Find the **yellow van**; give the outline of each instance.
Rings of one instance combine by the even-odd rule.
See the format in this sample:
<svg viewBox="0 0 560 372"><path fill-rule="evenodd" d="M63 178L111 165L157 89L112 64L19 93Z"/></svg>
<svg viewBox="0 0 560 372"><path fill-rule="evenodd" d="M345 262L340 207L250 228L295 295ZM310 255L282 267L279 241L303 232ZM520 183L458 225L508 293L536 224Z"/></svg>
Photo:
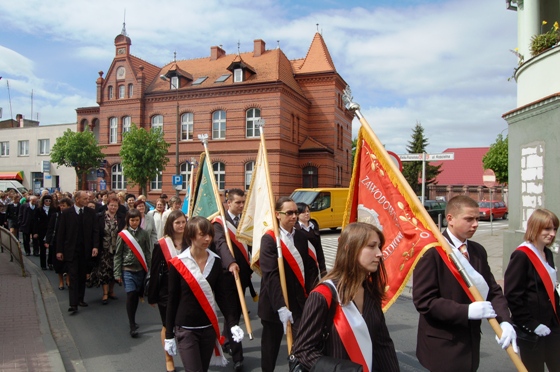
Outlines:
<svg viewBox="0 0 560 372"><path fill-rule="evenodd" d="M320 229L328 228L335 229L341 227L348 195L348 188L301 188L293 191L291 198L296 202L302 202L310 205L311 221Z"/></svg>

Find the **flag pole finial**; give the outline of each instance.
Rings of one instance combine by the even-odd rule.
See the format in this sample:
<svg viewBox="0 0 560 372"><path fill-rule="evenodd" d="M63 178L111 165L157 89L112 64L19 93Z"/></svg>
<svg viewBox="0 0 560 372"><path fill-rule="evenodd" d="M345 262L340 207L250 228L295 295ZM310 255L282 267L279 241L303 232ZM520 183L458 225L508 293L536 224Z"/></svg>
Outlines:
<svg viewBox="0 0 560 372"><path fill-rule="evenodd" d="M201 142L202 142L204 146L206 146L208 142L208 134L206 133L202 134L199 134L198 137Z"/></svg>
<svg viewBox="0 0 560 372"><path fill-rule="evenodd" d="M262 134L264 129L265 123L265 119L261 118L255 121L256 128L257 127L260 131Z"/></svg>
<svg viewBox="0 0 560 372"><path fill-rule="evenodd" d="M345 104L346 109L350 111L352 111L357 115L355 116L361 117L360 106L359 104L353 101L353 98L351 90L349 86L347 86L344 91L342 97L343 100Z"/></svg>

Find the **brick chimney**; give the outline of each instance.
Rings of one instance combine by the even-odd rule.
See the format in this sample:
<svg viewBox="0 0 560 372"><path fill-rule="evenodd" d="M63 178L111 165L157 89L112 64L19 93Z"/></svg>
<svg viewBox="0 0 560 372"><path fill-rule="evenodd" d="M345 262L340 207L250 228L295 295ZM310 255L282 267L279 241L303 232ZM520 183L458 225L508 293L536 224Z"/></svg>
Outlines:
<svg viewBox="0 0 560 372"><path fill-rule="evenodd" d="M226 55L226 52L219 46L212 46L211 49L211 59L212 61L217 60L217 59Z"/></svg>
<svg viewBox="0 0 560 372"><path fill-rule="evenodd" d="M254 51L253 55L254 57L258 57L262 55L265 51L265 42L261 39L258 39L254 40Z"/></svg>

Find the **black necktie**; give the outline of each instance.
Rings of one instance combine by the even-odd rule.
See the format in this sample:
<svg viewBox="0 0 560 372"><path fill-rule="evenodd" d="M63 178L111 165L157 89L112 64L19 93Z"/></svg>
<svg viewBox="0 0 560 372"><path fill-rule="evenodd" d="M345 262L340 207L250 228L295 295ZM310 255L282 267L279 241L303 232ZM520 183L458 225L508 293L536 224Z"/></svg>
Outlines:
<svg viewBox="0 0 560 372"><path fill-rule="evenodd" d="M236 216L235 217L233 220L235 227L237 227L239 222L239 218L240 217Z"/></svg>

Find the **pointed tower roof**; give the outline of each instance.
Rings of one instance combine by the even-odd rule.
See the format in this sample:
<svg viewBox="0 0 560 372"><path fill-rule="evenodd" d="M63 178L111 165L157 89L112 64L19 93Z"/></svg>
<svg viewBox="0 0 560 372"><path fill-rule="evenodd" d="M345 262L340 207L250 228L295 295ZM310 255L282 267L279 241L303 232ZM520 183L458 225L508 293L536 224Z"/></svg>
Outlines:
<svg viewBox="0 0 560 372"><path fill-rule="evenodd" d="M297 73L335 72L337 72L327 47L321 34L317 32L315 35L307 54Z"/></svg>

